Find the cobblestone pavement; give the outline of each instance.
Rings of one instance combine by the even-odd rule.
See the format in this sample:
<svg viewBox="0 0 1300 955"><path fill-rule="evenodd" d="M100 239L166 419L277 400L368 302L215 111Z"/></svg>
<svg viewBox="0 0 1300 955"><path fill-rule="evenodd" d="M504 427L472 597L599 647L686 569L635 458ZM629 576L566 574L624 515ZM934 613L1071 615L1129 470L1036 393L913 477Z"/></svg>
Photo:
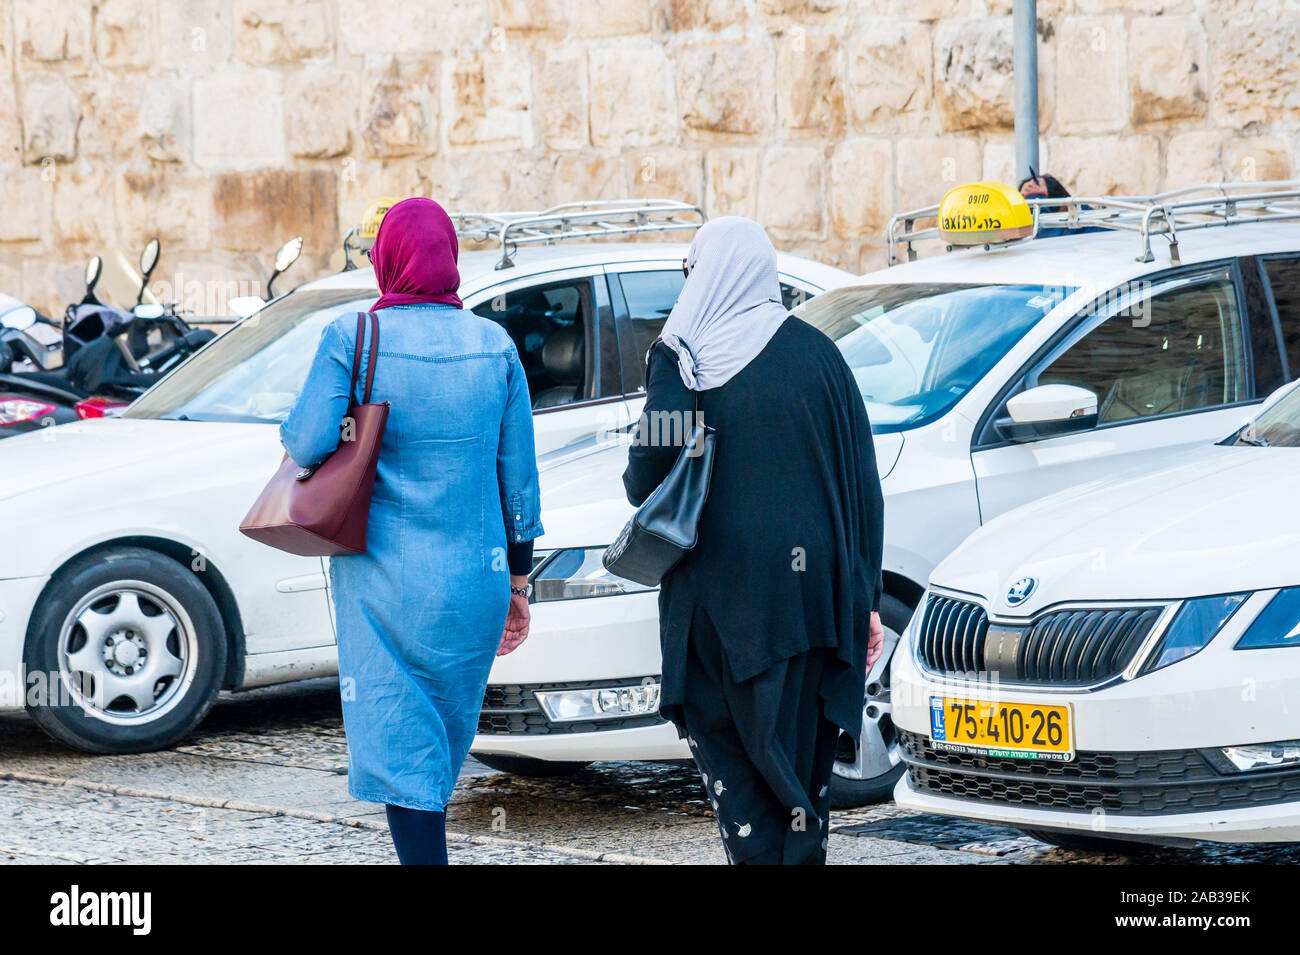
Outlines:
<svg viewBox="0 0 1300 955"><path fill-rule="evenodd" d="M25 717L0 718L0 863L394 863L381 805L357 802L346 793L346 748L333 681L313 682L223 697L197 734L168 752L133 756L86 756L53 744ZM629 763L597 764L565 779L529 780L501 775L470 759L449 808L449 845L452 863L722 863L724 859L710 811L691 767ZM948 864L1182 862L1300 862L1300 848L1202 846L1186 850L1151 849L1134 856L1073 853L1047 847L1013 830L910 813L888 804L834 814L830 852L831 863Z"/></svg>

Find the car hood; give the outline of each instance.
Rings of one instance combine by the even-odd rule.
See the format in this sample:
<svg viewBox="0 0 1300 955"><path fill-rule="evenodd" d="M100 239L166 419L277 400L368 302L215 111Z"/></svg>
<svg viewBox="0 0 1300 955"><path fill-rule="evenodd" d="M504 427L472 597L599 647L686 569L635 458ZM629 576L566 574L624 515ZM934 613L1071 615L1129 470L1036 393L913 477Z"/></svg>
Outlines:
<svg viewBox="0 0 1300 955"><path fill-rule="evenodd" d="M1021 617L1062 601L1179 598L1263 589L1300 584L1300 509L1294 505L1300 485L1300 449L1207 446L1162 471L1124 480L1100 481L1055 494L1006 513L975 532L933 571L932 584L985 597L994 613ZM1035 577L1036 585L1029 598L1013 608L1005 599L1010 585L1024 577Z"/></svg>
<svg viewBox="0 0 1300 955"><path fill-rule="evenodd" d="M260 451L264 441L250 440L250 436L265 432L272 444L278 441L275 428L263 425L207 423L149 419L104 418L82 421L20 435L0 441L0 502L36 491L52 490L65 483L84 482L94 485L97 478L107 481L110 473L136 469L142 490L200 454L218 466L224 455L241 446ZM105 493L119 494L124 488L114 481Z"/></svg>

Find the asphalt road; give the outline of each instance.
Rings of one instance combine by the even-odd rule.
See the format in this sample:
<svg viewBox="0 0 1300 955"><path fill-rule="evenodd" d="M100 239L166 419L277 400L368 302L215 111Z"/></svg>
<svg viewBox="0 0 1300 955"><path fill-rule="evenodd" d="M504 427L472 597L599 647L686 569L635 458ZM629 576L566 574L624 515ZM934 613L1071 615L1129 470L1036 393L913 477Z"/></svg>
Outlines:
<svg viewBox="0 0 1300 955"><path fill-rule="evenodd" d="M28 719L19 716L0 718L0 863L392 863L382 806L354 801L346 793L346 749L334 680L312 682L222 697L199 732L185 744L163 753L102 758L72 752L48 740ZM694 770L686 766L605 762L563 779L527 780L500 775L470 759L448 811L452 863L643 864L724 862L718 835ZM1164 862L1300 862L1300 846L1221 847L1208 844L1184 850L1148 849L1133 855L1075 853L1049 848L1013 830L906 812L890 804L834 814L830 850L831 864L1004 864Z"/></svg>

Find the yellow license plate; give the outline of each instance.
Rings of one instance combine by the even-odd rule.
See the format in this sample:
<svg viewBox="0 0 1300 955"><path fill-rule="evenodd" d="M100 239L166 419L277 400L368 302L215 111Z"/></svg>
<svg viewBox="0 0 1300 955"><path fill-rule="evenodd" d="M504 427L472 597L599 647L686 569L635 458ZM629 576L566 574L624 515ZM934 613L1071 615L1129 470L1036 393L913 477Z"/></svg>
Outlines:
<svg viewBox="0 0 1300 955"><path fill-rule="evenodd" d="M1074 755L1071 705L962 699L945 697L930 697L931 740L937 748L961 752L971 752L996 757L1071 761Z"/></svg>

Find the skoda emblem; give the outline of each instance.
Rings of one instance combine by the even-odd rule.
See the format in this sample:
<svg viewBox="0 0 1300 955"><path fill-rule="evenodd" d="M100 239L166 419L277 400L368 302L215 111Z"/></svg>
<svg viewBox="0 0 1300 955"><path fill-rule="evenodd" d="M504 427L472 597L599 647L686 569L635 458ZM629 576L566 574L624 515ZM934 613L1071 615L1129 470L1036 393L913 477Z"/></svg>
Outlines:
<svg viewBox="0 0 1300 955"><path fill-rule="evenodd" d="M1021 604L1035 591L1038 581L1033 577L1023 577L1013 583L1007 592L1005 599L1008 605L1015 606Z"/></svg>

